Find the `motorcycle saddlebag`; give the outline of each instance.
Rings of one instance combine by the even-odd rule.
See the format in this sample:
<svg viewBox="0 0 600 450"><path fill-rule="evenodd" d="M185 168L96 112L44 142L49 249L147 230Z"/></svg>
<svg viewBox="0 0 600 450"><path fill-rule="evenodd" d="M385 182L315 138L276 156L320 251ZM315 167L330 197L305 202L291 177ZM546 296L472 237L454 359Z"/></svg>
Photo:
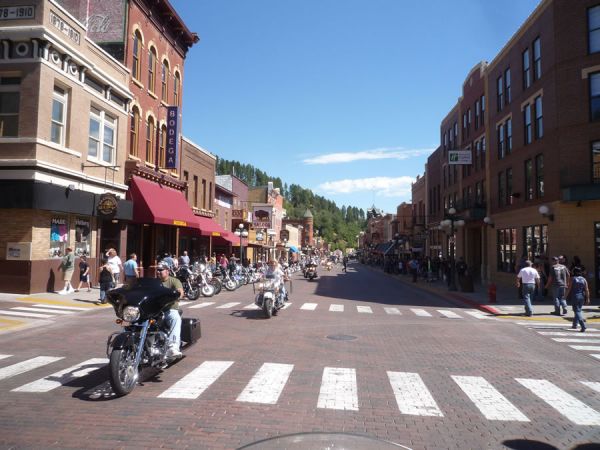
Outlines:
<svg viewBox="0 0 600 450"><path fill-rule="evenodd" d="M200 320L195 318L182 318L181 336L181 340L187 343L192 343L196 341L201 338L201 329Z"/></svg>

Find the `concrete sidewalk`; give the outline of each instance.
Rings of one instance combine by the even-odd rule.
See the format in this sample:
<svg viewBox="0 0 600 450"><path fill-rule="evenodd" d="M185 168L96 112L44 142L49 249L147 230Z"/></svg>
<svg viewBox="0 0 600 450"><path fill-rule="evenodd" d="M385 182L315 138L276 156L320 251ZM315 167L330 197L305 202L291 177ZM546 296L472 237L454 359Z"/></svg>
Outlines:
<svg viewBox="0 0 600 450"><path fill-rule="evenodd" d="M546 321L553 320L559 322L563 321L571 323L573 318L573 312L571 306L568 307L568 314L560 317L553 314L555 309L553 300L548 297L533 301L533 316L529 317L525 316L523 301L518 298L518 288L497 288L496 303L489 303L487 286L475 283L474 292L465 292L459 291L449 291L446 282L442 280L428 281L420 277L416 283L412 283L412 276L400 274L387 274L402 282L418 288L431 292L448 299L480 310L501 318L525 320L539 320ZM592 298L592 303L583 307L584 318L591 323L600 323L600 309ZM368 266L373 269L380 270L378 267Z"/></svg>

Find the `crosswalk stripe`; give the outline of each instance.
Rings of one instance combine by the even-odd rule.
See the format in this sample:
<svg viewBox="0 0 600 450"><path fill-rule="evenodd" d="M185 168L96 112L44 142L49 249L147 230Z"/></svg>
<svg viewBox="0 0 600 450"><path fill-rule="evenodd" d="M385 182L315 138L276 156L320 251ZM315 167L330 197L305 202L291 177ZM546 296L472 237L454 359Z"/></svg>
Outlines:
<svg viewBox="0 0 600 450"><path fill-rule="evenodd" d="M318 304L316 303L304 303L301 307L300 309L303 310L315 310Z"/></svg>
<svg viewBox="0 0 600 450"><path fill-rule="evenodd" d="M264 363L259 370L249 382L236 401L244 402L270 404L276 404L283 389L292 371L294 366L290 364Z"/></svg>
<svg viewBox="0 0 600 450"><path fill-rule="evenodd" d="M443 414L418 373L398 372L388 371L387 374L395 396L399 409L402 414L423 416L430 416L443 417Z"/></svg>
<svg viewBox="0 0 600 450"><path fill-rule="evenodd" d="M225 309L232 308L232 307L237 305L241 303L239 302L229 302L217 307L216 309Z"/></svg>
<svg viewBox="0 0 600 450"><path fill-rule="evenodd" d="M515 380L524 386L569 420L578 425L600 425L600 414L586 404L561 389L552 383L546 380L528 379L518 378Z"/></svg>
<svg viewBox="0 0 600 450"><path fill-rule="evenodd" d="M256 310L260 309L260 307L254 303L251 303L243 308L243 309L247 309Z"/></svg>
<svg viewBox="0 0 600 450"><path fill-rule="evenodd" d="M600 344L600 338L596 339L590 338L552 338L552 340L557 342L578 343L583 343Z"/></svg>
<svg viewBox="0 0 600 450"><path fill-rule="evenodd" d="M38 368L51 363L64 359L64 357L39 356L28 360L5 367L0 370L0 381Z"/></svg>
<svg viewBox="0 0 600 450"><path fill-rule="evenodd" d="M193 302L189 301L181 301L178 303L182 306L185 306Z"/></svg>
<svg viewBox="0 0 600 450"><path fill-rule="evenodd" d="M202 308L215 304L215 302L203 302L189 307L189 309L195 309Z"/></svg>
<svg viewBox="0 0 600 450"><path fill-rule="evenodd" d="M595 382L581 381L581 383L587 386L593 390L599 393L600 393L600 382Z"/></svg>
<svg viewBox="0 0 600 450"><path fill-rule="evenodd" d="M564 322L560 323L550 323L536 324L532 322L516 322L516 324L520 325L524 325L529 327L533 329L554 328L555 327L564 328L568 326L568 324Z"/></svg>
<svg viewBox="0 0 600 450"><path fill-rule="evenodd" d="M26 307L15 307L10 310L26 311L39 312L56 314L63 315L68 315L76 313L73 311L55 310L38 308Z"/></svg>
<svg viewBox="0 0 600 450"><path fill-rule="evenodd" d="M368 306L364 306L358 305L356 306L358 314L359 313L367 313L372 314L373 312L372 308Z"/></svg>
<svg viewBox="0 0 600 450"><path fill-rule="evenodd" d="M580 335L578 331L574 330L570 332L547 332L537 331L538 334L546 336L570 336L572 337Z"/></svg>
<svg viewBox="0 0 600 450"><path fill-rule="evenodd" d="M77 378L83 377L105 365L108 363L108 359L104 358L93 358L71 367L52 374L46 377L11 390L14 392L34 392L38 393L47 392L66 384Z"/></svg>
<svg viewBox="0 0 600 450"><path fill-rule="evenodd" d="M456 313L452 311L448 310L444 310L443 309L439 310L436 310L443 315L448 318L458 319L462 319L462 317Z"/></svg>
<svg viewBox="0 0 600 450"><path fill-rule="evenodd" d="M0 354L0 360L8 358L14 355L2 354Z"/></svg>
<svg viewBox="0 0 600 450"><path fill-rule="evenodd" d="M600 359L600 354L591 354L589 355L595 358Z"/></svg>
<svg viewBox="0 0 600 450"><path fill-rule="evenodd" d="M568 346L576 350L591 351L600 351L600 346L594 346L576 345L570 345Z"/></svg>
<svg viewBox="0 0 600 450"><path fill-rule="evenodd" d="M280 308L284 310L288 308L293 304L290 302L286 302L282 308Z"/></svg>
<svg viewBox="0 0 600 450"><path fill-rule="evenodd" d="M411 308L410 310L416 315L422 317L432 317L432 315L430 313L423 309L417 309Z"/></svg>
<svg viewBox="0 0 600 450"><path fill-rule="evenodd" d="M491 317L482 312L478 310L465 310L464 312L478 319L490 319Z"/></svg>
<svg viewBox="0 0 600 450"><path fill-rule="evenodd" d="M393 315L400 315L402 314L400 310L398 308L392 307L384 307L384 311L388 314Z"/></svg>
<svg viewBox="0 0 600 450"><path fill-rule="evenodd" d="M53 314L29 313L14 311L12 311L0 310L0 315L17 316L21 317L42 318L49 318L53 317Z"/></svg>
<svg viewBox="0 0 600 450"><path fill-rule="evenodd" d="M336 312L343 312L344 310L344 305L338 304L331 304L329 308L329 311Z"/></svg>
<svg viewBox="0 0 600 450"><path fill-rule="evenodd" d="M529 422L529 419L488 382L483 377L471 376L452 376L453 379L465 393L485 417L490 420Z"/></svg>
<svg viewBox="0 0 600 450"><path fill-rule="evenodd" d="M35 304L32 306L36 307L50 309L56 310L85 311L90 310L90 308L79 307L69 306L65 306L49 304Z"/></svg>
<svg viewBox="0 0 600 450"><path fill-rule="evenodd" d="M196 399L230 367L235 362L231 361L206 361L158 396L160 398Z"/></svg>
<svg viewBox="0 0 600 450"><path fill-rule="evenodd" d="M358 411L358 397L356 375L355 369L351 368L337 368L325 367L323 373L317 407L326 409L347 410Z"/></svg>

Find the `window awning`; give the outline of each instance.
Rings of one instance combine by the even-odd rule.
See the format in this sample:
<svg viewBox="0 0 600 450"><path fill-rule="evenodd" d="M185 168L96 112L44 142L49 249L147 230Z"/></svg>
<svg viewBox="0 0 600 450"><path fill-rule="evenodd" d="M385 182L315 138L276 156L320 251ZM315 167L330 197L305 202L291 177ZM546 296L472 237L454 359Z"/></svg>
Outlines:
<svg viewBox="0 0 600 450"><path fill-rule="evenodd" d="M227 232L217 223L209 218L200 216L194 216L198 224L198 228L200 229L200 234L203 236L213 236L218 237L222 235L222 234Z"/></svg>
<svg viewBox="0 0 600 450"><path fill-rule="evenodd" d="M130 187L127 193L127 198L133 201L133 222L138 223L151 223L195 228L199 228L198 218L194 215L183 194L177 190L142 178L137 176L132 176Z"/></svg>

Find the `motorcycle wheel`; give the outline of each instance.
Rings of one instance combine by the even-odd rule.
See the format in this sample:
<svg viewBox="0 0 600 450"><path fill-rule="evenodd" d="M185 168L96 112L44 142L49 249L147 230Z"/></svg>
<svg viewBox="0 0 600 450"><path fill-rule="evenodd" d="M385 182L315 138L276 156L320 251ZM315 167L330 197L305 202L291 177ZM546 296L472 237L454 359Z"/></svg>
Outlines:
<svg viewBox="0 0 600 450"><path fill-rule="evenodd" d="M273 311L273 301L272 299L268 299L264 301L263 302L263 311L265 315L266 318L271 318Z"/></svg>
<svg viewBox="0 0 600 450"><path fill-rule="evenodd" d="M138 367L134 367L136 352L134 347L128 347L123 349L116 349L111 352L109 366L109 379L113 390L117 396L123 396L132 392L136 385L139 375Z"/></svg>
<svg viewBox="0 0 600 450"><path fill-rule="evenodd" d="M220 293L222 289L222 284L220 280L215 278L213 278L207 282L215 288L214 296Z"/></svg>
<svg viewBox="0 0 600 450"><path fill-rule="evenodd" d="M202 286L201 292L204 297L212 297L215 293L215 288L214 286L210 284L207 284Z"/></svg>
<svg viewBox="0 0 600 450"><path fill-rule="evenodd" d="M193 301L198 299L200 296L200 288L197 286L190 286L188 290L187 291L186 296L189 300Z"/></svg>
<svg viewBox="0 0 600 450"><path fill-rule="evenodd" d="M234 280L228 280L224 285L225 289L229 291L234 291L238 287Z"/></svg>

